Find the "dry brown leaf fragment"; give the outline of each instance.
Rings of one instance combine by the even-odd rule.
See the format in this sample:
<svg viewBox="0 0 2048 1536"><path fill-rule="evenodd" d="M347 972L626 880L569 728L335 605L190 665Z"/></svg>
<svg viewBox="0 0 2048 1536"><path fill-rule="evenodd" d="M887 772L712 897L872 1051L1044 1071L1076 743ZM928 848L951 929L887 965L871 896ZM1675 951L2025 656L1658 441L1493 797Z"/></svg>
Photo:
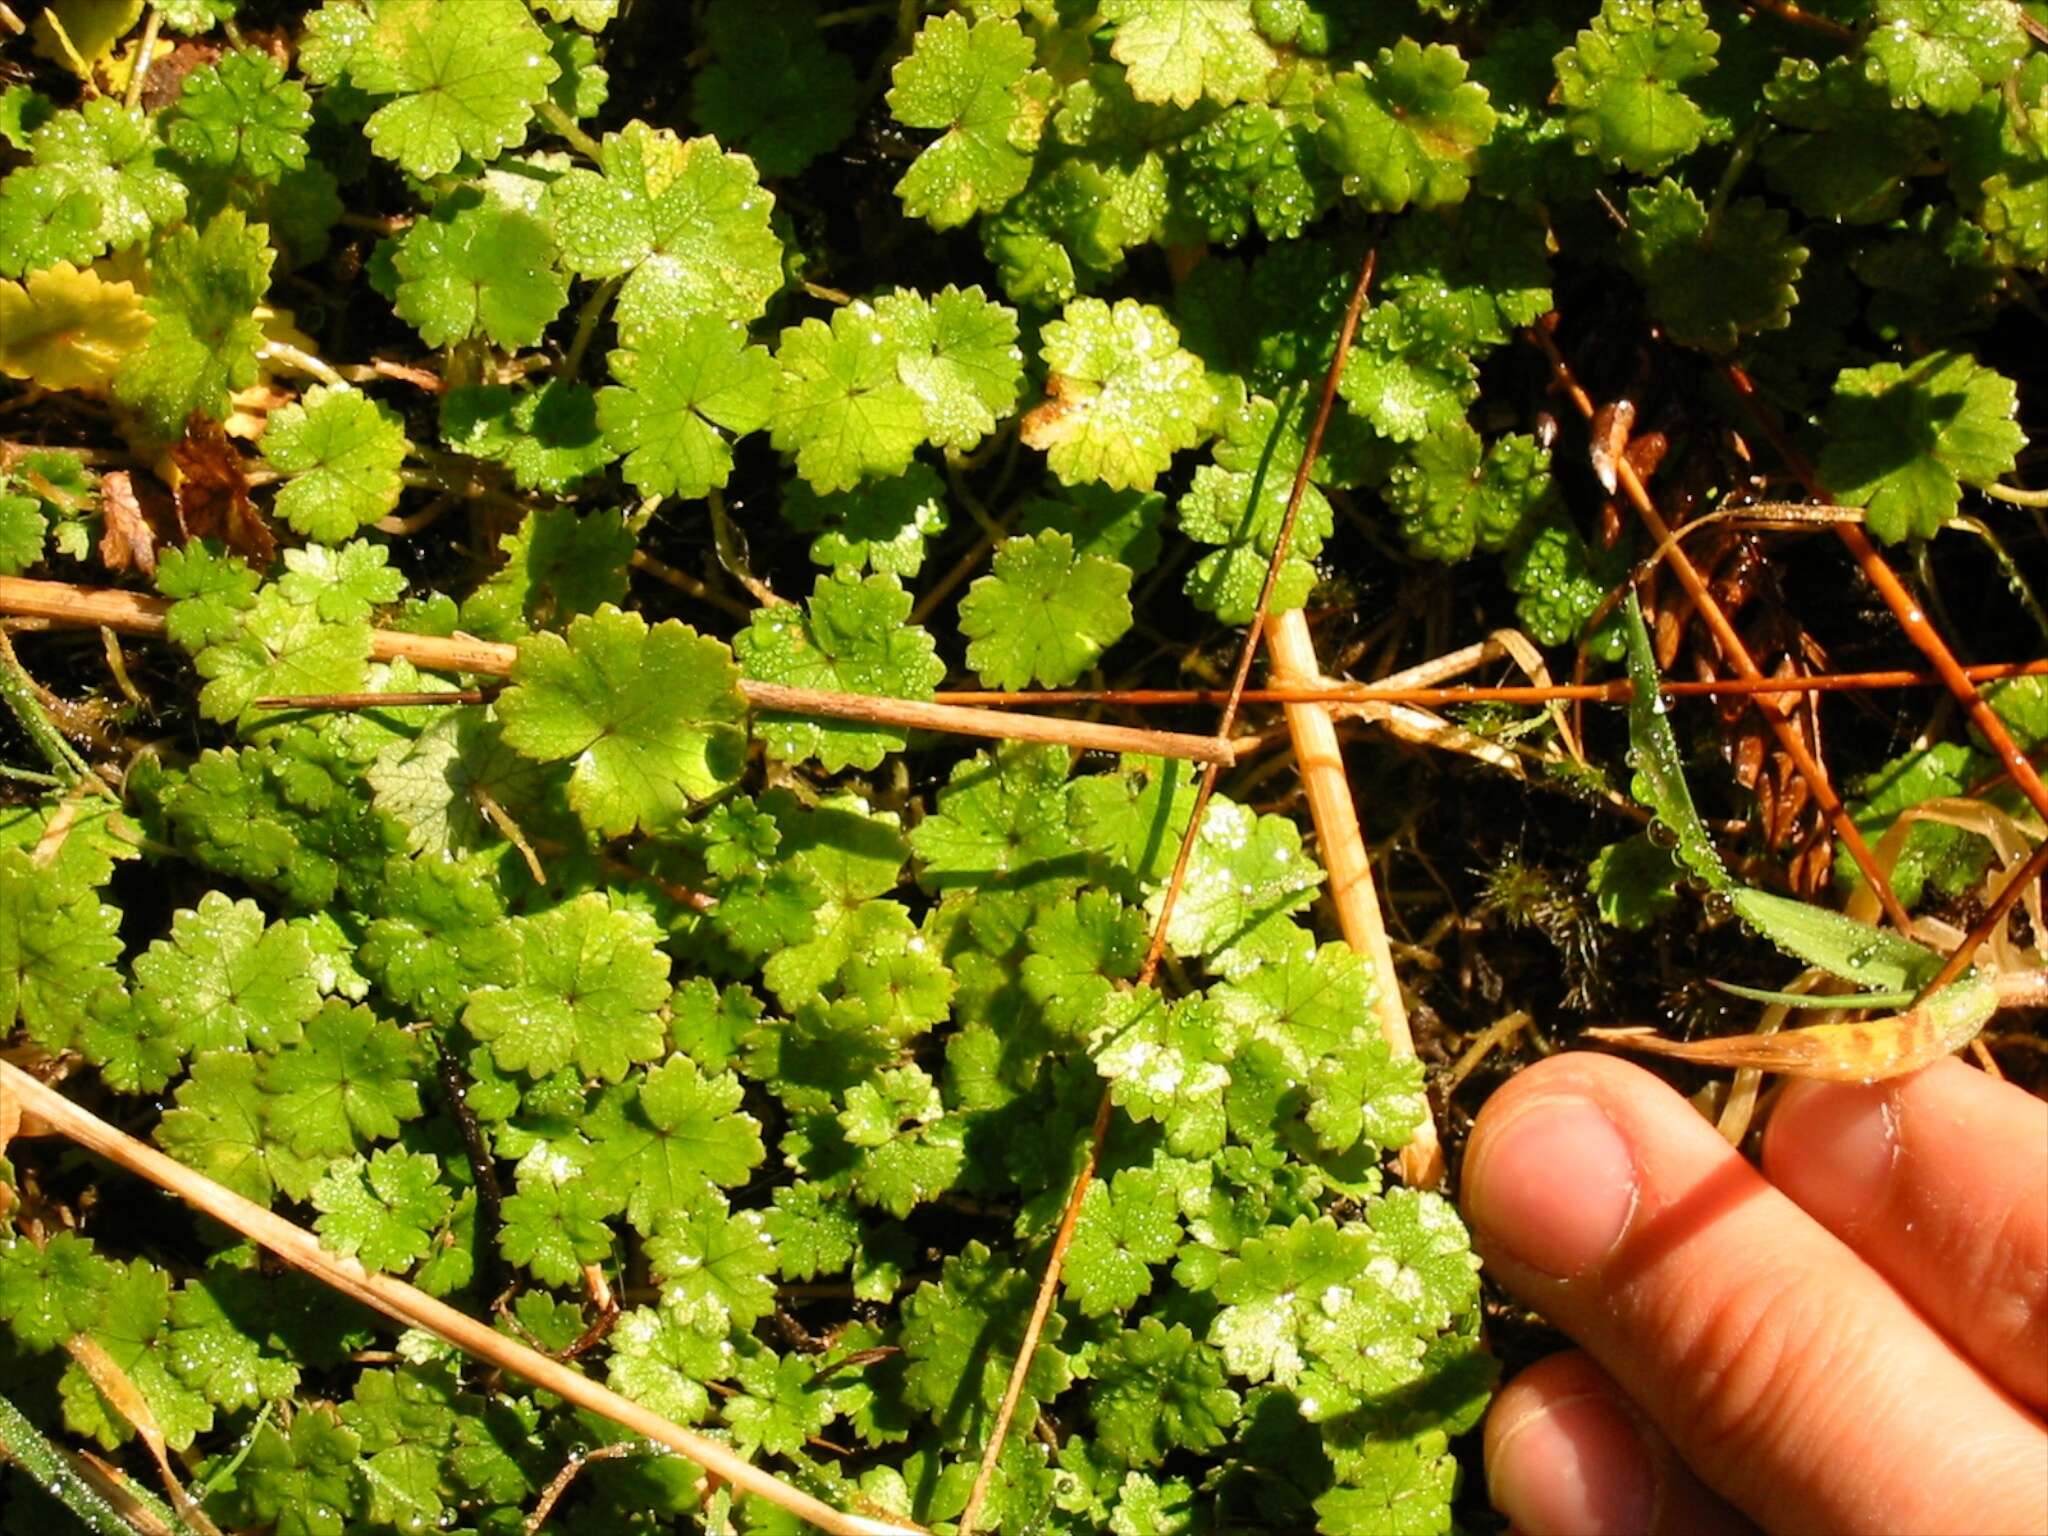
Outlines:
<svg viewBox="0 0 2048 1536"><path fill-rule="evenodd" d="M1634 402L1621 396L1600 407L1594 416L1591 426L1590 460L1597 478L1609 496L1616 494L1618 486L1618 465L1626 453L1636 415Z"/></svg>
<svg viewBox="0 0 2048 1536"><path fill-rule="evenodd" d="M1026 446L1043 450L1066 440L1079 427L1075 418L1085 414L1089 401L1086 396L1076 396L1066 376L1056 373L1048 376L1045 385L1045 399L1025 414L1020 422L1019 435Z"/></svg>
<svg viewBox="0 0 2048 1536"><path fill-rule="evenodd" d="M186 436L171 451L176 474L175 488L179 526L185 539L214 538L258 569L267 567L275 557L278 544L273 530L251 499L241 456L218 424L196 414L188 424Z"/></svg>
<svg viewBox="0 0 2048 1536"><path fill-rule="evenodd" d="M98 545L99 556L109 572L116 575L132 570L153 579L157 566L158 532L135 487L130 471L111 471L101 477L102 529Z"/></svg>

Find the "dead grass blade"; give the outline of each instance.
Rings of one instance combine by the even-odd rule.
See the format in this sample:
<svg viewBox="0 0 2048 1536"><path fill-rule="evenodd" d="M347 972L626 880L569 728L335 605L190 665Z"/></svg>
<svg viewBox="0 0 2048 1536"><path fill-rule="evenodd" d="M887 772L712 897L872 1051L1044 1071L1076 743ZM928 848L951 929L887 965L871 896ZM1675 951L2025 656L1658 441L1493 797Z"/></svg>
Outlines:
<svg viewBox="0 0 2048 1536"><path fill-rule="evenodd" d="M367 1272L355 1261L328 1253L311 1233L116 1129L11 1063L0 1060L0 1088L60 1134L154 1184L248 1238L324 1284L406 1326L423 1329L459 1349L681 1455L739 1491L758 1497L835 1536L924 1536L919 1527L845 1513L743 1459L724 1444L682 1428L570 1368L391 1276Z"/></svg>

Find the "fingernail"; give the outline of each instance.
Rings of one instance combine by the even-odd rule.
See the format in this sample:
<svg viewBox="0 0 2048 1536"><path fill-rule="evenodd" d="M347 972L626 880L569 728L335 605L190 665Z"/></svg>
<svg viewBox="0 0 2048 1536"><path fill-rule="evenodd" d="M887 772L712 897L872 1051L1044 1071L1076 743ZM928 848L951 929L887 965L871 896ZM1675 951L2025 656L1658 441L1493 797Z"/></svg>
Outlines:
<svg viewBox="0 0 2048 1536"><path fill-rule="evenodd" d="M1598 1393L1549 1403L1529 1415L1497 1443L1487 1466L1488 1496L1525 1536L1638 1536L1649 1529L1654 1515L1655 1475L1650 1455L1633 1423L1608 1397Z"/></svg>
<svg viewBox="0 0 2048 1536"><path fill-rule="evenodd" d="M1566 1279L1592 1268L1612 1249L1627 1223L1636 1195L1634 1159L1622 1135L1596 1103L1579 1095L1563 1094L1539 1099L1486 1140L1475 1166L1468 1169L1467 1212L1481 1233L1527 1266Z"/></svg>
<svg viewBox="0 0 2048 1536"><path fill-rule="evenodd" d="M1891 1089L1883 1083L1866 1085L1819 1084L1794 1088L1780 1106L1772 1128L1788 1155L1769 1159L1772 1176L1782 1190L1823 1224L1837 1231L1853 1227L1876 1213L1886 1201L1898 1152L1897 1116Z"/></svg>

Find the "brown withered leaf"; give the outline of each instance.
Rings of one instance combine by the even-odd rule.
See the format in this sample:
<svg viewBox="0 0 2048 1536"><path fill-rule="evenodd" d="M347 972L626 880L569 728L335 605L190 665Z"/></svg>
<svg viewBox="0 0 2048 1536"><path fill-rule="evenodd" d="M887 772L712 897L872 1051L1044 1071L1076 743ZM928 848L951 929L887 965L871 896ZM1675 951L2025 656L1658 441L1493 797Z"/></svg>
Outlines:
<svg viewBox="0 0 2048 1536"><path fill-rule="evenodd" d="M148 578L155 577L158 545L174 539L176 523L168 500L152 483L138 487L129 471L111 471L100 477L102 530L98 545L99 556L109 572L117 574L133 570Z"/></svg>
<svg viewBox="0 0 2048 1536"><path fill-rule="evenodd" d="M214 538L258 569L267 567L276 556L276 536L250 497L242 458L219 424L194 414L183 440L171 450L177 472L176 499L179 525L185 539Z"/></svg>

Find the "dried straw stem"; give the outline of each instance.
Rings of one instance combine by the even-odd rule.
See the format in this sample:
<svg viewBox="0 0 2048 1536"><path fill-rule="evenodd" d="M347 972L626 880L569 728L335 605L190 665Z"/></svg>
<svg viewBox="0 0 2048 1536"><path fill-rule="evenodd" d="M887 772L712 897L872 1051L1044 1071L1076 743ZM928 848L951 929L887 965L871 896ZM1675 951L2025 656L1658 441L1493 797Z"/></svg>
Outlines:
<svg viewBox="0 0 2048 1536"><path fill-rule="evenodd" d="M1080 748L1225 764L1233 761L1233 750L1224 739L930 702L797 688L743 680L740 689L754 707L786 713L828 716L894 727L1003 739L1054 742ZM159 638L164 633L167 601L127 591L0 576L0 613L44 619L56 625L104 627L122 633ZM380 662L403 658L426 670L509 676L518 655L514 646L460 636L442 637L379 629L372 632L371 656ZM300 707L338 707L321 695Z"/></svg>
<svg viewBox="0 0 2048 1536"><path fill-rule="evenodd" d="M1112 1123L1112 1102L1106 1089L1098 1104L1088 1145L1053 1241L1031 1313L957 1530L958 1536L974 1536L1046 1320L1057 1295L1065 1258ZM1344 315L1317 411L1295 477L1254 614L1248 625L1215 736L1227 742L1243 696L1280 571L1289 553L1292 531L1335 399L1337 383L1376 267L1376 248L1367 252ZM1166 936L1222 763L1210 762L1202 775L1142 967L1132 986L1141 989L1152 986L1165 949Z"/></svg>
<svg viewBox="0 0 2048 1536"><path fill-rule="evenodd" d="M50 1129L156 1185L260 1245L317 1280L406 1326L424 1329L469 1354L674 1451L736 1489L761 1498L836 1536L922 1536L917 1527L841 1512L736 1455L729 1447L676 1425L573 1370L391 1276L366 1272L355 1260L338 1257L322 1248L313 1234L120 1131L9 1062L0 1059L0 1098L10 1097Z"/></svg>
<svg viewBox="0 0 2048 1536"><path fill-rule="evenodd" d="M1301 782L1306 794L1341 931L1349 945L1369 961L1376 981L1375 1004L1381 1034L1396 1057L1414 1057L1415 1049L1370 864L1330 709L1320 704L1290 703L1284 708ZM1311 686L1321 677L1311 635L1303 614L1295 609L1275 616L1266 627L1266 642L1274 676L1296 686ZM1425 1108L1424 1118L1400 1156L1401 1176L1412 1188L1434 1187L1443 1177L1444 1160L1434 1121Z"/></svg>

